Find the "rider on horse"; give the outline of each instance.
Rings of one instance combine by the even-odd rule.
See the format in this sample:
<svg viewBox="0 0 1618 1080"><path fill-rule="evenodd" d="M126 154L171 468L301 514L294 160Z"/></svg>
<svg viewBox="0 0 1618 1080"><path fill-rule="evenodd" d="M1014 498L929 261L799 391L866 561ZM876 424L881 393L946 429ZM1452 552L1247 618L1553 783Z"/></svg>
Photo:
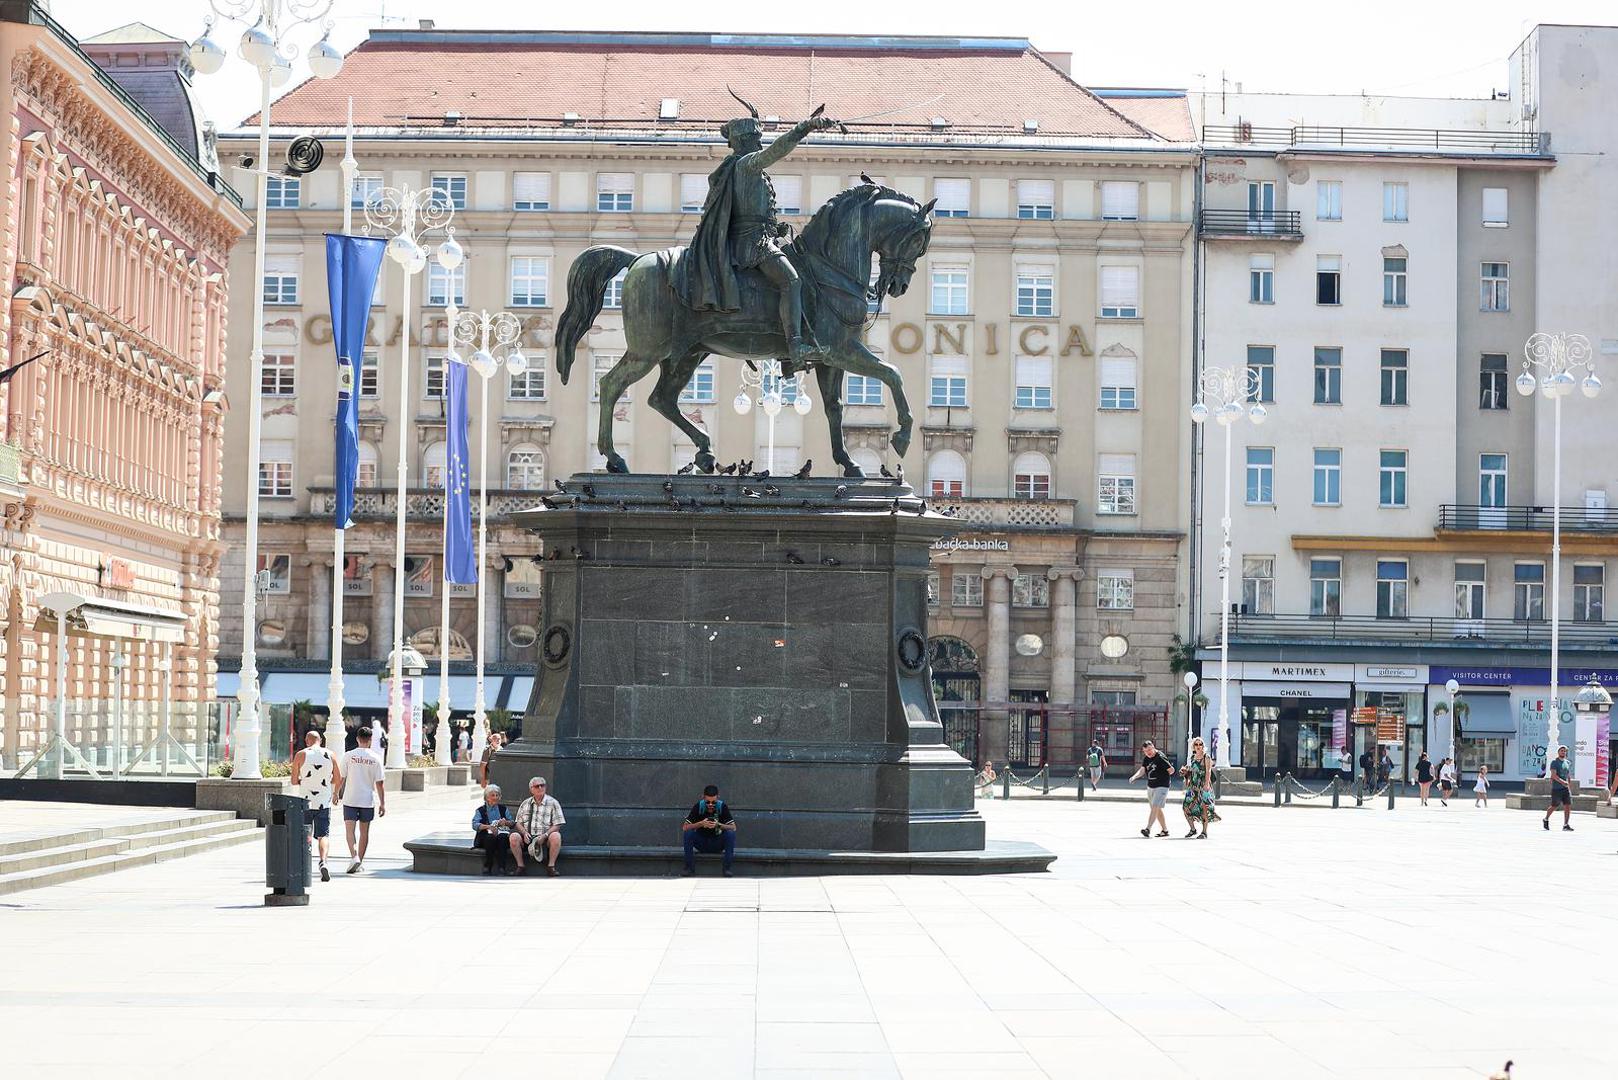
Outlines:
<svg viewBox="0 0 1618 1080"><path fill-rule="evenodd" d="M697 229L687 252L674 268L674 288L681 301L693 311L736 312L742 307L736 271L756 268L779 293L778 310L790 362L801 367L821 349L803 338L804 326L800 277L777 242L787 227L778 221L774 189L765 170L783 158L811 132L837 126L837 122L817 113L763 147L757 110L737 96L752 115L729 121L720 129L732 151L709 176L709 191Z"/></svg>

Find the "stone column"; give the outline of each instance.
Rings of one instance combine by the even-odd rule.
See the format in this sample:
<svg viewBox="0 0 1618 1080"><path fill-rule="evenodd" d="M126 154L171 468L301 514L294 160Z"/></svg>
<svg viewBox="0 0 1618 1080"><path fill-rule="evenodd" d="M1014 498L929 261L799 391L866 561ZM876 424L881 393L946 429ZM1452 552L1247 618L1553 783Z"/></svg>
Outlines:
<svg viewBox="0 0 1618 1080"><path fill-rule="evenodd" d="M394 568L390 559L373 557L374 575L372 585L373 604L372 609L371 640L373 644L373 657L386 661L391 649L394 615Z"/></svg>
<svg viewBox="0 0 1618 1080"><path fill-rule="evenodd" d="M1046 572L1050 582L1051 622L1049 702L1052 708L1047 717L1047 760L1069 761L1078 748L1074 745L1076 718L1076 584L1082 572L1076 567L1052 567Z"/></svg>
<svg viewBox="0 0 1618 1080"><path fill-rule="evenodd" d="M1009 738L1008 722L1010 627L1010 596L1012 580L1017 574L1017 567L1007 564L988 564L980 572L985 581L987 625L987 652L983 658L982 679L982 706L980 726L981 753L984 759L1005 764Z"/></svg>
<svg viewBox="0 0 1618 1080"><path fill-rule="evenodd" d="M485 580L482 587L487 589L484 611L484 625L477 631L485 637L485 664L495 663L501 660L504 641L503 632L503 601L504 557L494 556L484 568Z"/></svg>
<svg viewBox="0 0 1618 1080"><path fill-rule="evenodd" d="M306 608L306 622L307 659L330 660L332 645L331 636L332 596L331 583L332 559L328 557L311 556L301 560L309 577L309 601Z"/></svg>

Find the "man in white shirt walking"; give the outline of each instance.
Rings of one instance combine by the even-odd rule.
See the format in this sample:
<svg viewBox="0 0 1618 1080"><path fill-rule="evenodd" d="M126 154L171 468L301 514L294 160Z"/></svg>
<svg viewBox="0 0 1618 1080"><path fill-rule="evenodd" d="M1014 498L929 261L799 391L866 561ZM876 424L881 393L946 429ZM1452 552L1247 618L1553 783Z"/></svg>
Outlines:
<svg viewBox="0 0 1618 1080"><path fill-rule="evenodd" d="M385 816L385 771L382 759L371 749L372 728L362 725L356 732L357 747L345 754L339 796L342 805L346 837L351 858L347 873L354 874L364 871L363 861L368 847L370 824L375 817Z"/></svg>
<svg viewBox="0 0 1618 1080"><path fill-rule="evenodd" d="M325 748L319 729L311 729L305 735L305 747L299 751L292 762L290 772L296 783L298 793L306 799L308 823L317 842L320 878L324 882L329 882L328 856L330 816L333 798L341 783L342 774L333 755Z"/></svg>

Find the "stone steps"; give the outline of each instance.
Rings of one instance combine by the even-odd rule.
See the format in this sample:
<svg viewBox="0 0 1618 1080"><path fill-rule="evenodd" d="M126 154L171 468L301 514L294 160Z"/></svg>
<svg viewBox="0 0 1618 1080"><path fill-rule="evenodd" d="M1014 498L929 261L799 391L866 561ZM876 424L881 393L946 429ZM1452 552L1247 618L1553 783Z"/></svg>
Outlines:
<svg viewBox="0 0 1618 1080"><path fill-rule="evenodd" d="M96 829L84 829L7 844L8 851L0 855L0 895L82 879L253 841L261 835L255 823L229 813L199 812L162 820Z"/></svg>

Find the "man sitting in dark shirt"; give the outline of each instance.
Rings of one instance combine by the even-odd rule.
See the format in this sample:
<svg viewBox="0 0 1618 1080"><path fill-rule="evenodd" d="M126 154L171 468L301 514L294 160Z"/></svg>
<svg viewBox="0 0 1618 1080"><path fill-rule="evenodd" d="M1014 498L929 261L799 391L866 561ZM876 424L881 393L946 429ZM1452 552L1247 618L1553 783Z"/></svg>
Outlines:
<svg viewBox="0 0 1618 1080"><path fill-rule="evenodd" d="M728 806L720 799L718 786L710 784L704 788L703 796L693 807L682 825L684 860L683 876L692 876L695 872L695 854L699 851L710 854L722 853L722 872L725 877L731 877L735 849L736 825Z"/></svg>

